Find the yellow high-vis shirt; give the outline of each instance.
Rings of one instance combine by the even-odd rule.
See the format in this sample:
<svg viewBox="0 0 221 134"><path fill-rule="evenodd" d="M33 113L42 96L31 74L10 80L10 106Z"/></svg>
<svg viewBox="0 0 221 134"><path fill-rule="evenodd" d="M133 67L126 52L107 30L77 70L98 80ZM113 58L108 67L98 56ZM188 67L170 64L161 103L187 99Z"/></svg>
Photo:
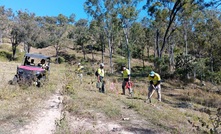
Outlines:
<svg viewBox="0 0 221 134"><path fill-rule="evenodd" d="M158 81L161 81L160 75L156 73L155 74L153 78L151 77L149 76L151 75L148 75L148 79L149 81L153 81L153 84L156 85Z"/></svg>
<svg viewBox="0 0 221 134"><path fill-rule="evenodd" d="M98 72L98 74L102 77L104 77L104 69L100 69L99 67Z"/></svg>
<svg viewBox="0 0 221 134"><path fill-rule="evenodd" d="M83 66L79 66L77 69L78 74L79 73L82 73L84 68Z"/></svg>
<svg viewBox="0 0 221 134"><path fill-rule="evenodd" d="M126 68L123 72L123 78L128 78L128 75L130 75L130 71L127 69Z"/></svg>

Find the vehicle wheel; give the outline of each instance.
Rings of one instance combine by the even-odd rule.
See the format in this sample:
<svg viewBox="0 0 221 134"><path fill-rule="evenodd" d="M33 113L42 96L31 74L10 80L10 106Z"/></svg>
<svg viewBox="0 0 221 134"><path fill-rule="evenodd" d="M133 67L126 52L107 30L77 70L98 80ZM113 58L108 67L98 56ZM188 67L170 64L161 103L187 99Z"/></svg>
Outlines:
<svg viewBox="0 0 221 134"><path fill-rule="evenodd" d="M39 87L41 87L41 83L39 82L37 82L36 86Z"/></svg>
<svg viewBox="0 0 221 134"><path fill-rule="evenodd" d="M9 82L10 85L16 85L18 83L18 79L15 75L12 81L11 79Z"/></svg>

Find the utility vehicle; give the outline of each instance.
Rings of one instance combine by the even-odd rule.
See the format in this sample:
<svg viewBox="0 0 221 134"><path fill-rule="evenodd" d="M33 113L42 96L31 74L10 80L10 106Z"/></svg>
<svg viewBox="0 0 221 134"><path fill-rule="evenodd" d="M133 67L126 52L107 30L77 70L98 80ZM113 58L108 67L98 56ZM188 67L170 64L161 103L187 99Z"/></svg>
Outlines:
<svg viewBox="0 0 221 134"><path fill-rule="evenodd" d="M14 85L15 84L24 85L29 86L34 85L38 87L42 86L48 78L48 77L50 73L50 62L51 60L49 56L41 55L43 54L26 53L24 56L22 64L19 66L17 66L17 70L13 80L10 80L9 83Z"/></svg>

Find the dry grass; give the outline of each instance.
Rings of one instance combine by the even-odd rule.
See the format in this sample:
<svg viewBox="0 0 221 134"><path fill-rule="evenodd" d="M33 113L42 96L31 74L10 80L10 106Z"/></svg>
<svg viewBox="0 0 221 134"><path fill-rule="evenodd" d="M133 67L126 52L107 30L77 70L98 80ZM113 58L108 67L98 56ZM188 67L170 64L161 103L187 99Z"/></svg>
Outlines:
<svg viewBox="0 0 221 134"><path fill-rule="evenodd" d="M140 118L144 119L143 123L150 122L151 125L148 127L156 131L158 130L164 133L186 133L188 132L195 133L196 131L194 127L188 121L194 122L194 125L200 125L199 119L202 119L208 122L210 122L208 114L200 110L200 109L204 108L214 110L215 108L208 107L205 103L199 103L202 102L208 102L208 98L212 96L215 101L214 104L220 100L220 95L213 93L209 93L201 89L191 89L192 85L186 85L184 89L178 89L177 85L171 85L168 83L163 83L163 103L158 103L154 98L153 102L155 106L148 104L144 103L147 93L147 85L142 82L137 81L134 85L134 89L135 93L134 98L130 98L126 96L121 96L121 81L115 81L119 78L106 77L106 93L104 94L99 93L95 87L95 83L90 83L96 79L90 76L84 76L84 84L79 85L77 78L71 77L69 76L74 76L74 72L72 75L70 69L66 75L66 85L63 89L64 93L66 99L64 100L65 110L69 112L71 117L86 118L91 120L95 122L98 118L95 113L100 113L104 114L106 118L104 122L112 121L119 122L126 114L124 112L130 110L139 114L134 114L134 118ZM131 128L133 126L124 123L120 125ZM67 128L63 126L64 131L60 129L59 130L60 133L67 131ZM91 133L94 131L90 131L85 128L83 132L87 133ZM71 133L76 131L70 128L69 131ZM65 124L69 123L68 127L71 123L66 120ZM201 128L201 132L206 129ZM153 98L157 97L155 93Z"/></svg>
<svg viewBox="0 0 221 134"><path fill-rule="evenodd" d="M65 65L58 65L52 64L49 84L42 88L29 87L25 89L18 86L12 86L7 84L7 81L11 79L14 74L14 69L16 69L17 63L11 63L7 65L8 71L5 70L1 70L1 82L2 80L0 96L1 101L0 120L1 125L5 126L0 129L0 132L6 132L10 130L8 129L21 127L29 121L34 115L33 111L41 108L41 102L44 100L58 88L62 88L62 93L64 97L64 107L63 111L67 112L68 117L73 118L86 119L90 120L91 124L98 125L97 120L100 120L100 116L96 113L99 113L105 117L101 120L104 122L115 122L123 126L128 129L132 128L133 122L129 124L121 121L123 117L137 118L137 119L141 118L144 124L149 123L147 128L155 131L153 132L174 133L185 133L190 131L194 133L192 125L187 122L190 121L194 123L200 125L199 118L204 120L210 122L208 115L203 108L214 110L220 101L220 95L206 90L195 85L195 89L191 89L192 85L186 85L184 90L176 85L172 85L168 82L163 84L162 92L163 102L159 103L153 98L153 102L155 106L144 103L147 93L147 85L141 81L137 81L134 85L134 92L135 90L134 98L130 98L127 96L121 96L121 80L118 78L110 77L106 77L106 93L104 94L99 93L95 86L95 80L94 76L84 76L84 84L80 85L75 73L74 72L75 66ZM66 118L60 123L56 133L70 132L68 133L77 132L82 132L89 133L98 132L93 129L89 130L80 126L74 130L71 121ZM156 99L156 94L152 97ZM212 105L207 105L206 102ZM213 108L208 106L215 106Z"/></svg>
<svg viewBox="0 0 221 134"><path fill-rule="evenodd" d="M10 85L9 86L8 81L12 79L15 74L17 65L19 65L19 63L4 63L2 67L4 68L0 71L1 75L0 82L1 80L0 93L0 122L1 126L5 126L0 128L0 132L3 133L9 133L11 130L19 128L30 122L35 115L35 112L39 110L43 107L42 102L50 96L58 87L57 81L59 81L58 78L61 74L57 74L57 69L56 65L52 65L52 70L50 71L55 72L49 76L52 78L45 86L41 88L33 87L24 87L16 85Z"/></svg>
<svg viewBox="0 0 221 134"><path fill-rule="evenodd" d="M8 80L12 79L18 63L5 63L4 61L2 70L0 70L0 79L1 83L0 88L0 125L1 123L0 133L10 132L10 129L15 129L21 127L34 117L34 111L42 108L41 103L57 89L62 89L61 93L64 97L63 103L64 105L63 113L65 113L63 118L58 122L56 134L71 133L99 133L102 129L104 133L110 133L109 129L101 127L101 122L107 126L110 124L120 125L122 128L132 132L172 133L201 133L204 131L208 131L208 129L200 127L201 131L197 131L195 126L201 126L199 119L206 121L210 124L209 128L212 128L207 110L215 111L221 104L221 99L220 95L212 91L213 87L209 83L202 87L197 84L184 84L176 80L167 81L162 84L162 101L160 104L156 99L156 92L153 97L153 106L144 102L147 95L147 87L146 78L132 79L134 86L133 88L135 93L133 98L128 97L128 91L126 96L121 96L121 78L118 76L105 77L106 85L105 84L106 94L99 93L95 86L96 80L94 76L84 75L84 83L80 85L75 73L74 72L76 66L68 65L67 64L59 65L52 64L49 83L42 88L29 87L27 88L22 88L18 86L12 86L7 84ZM47 54L53 56L55 52L49 52L48 49L40 53ZM96 64L92 66L89 63L84 65L87 68L97 68ZM78 57L83 57L81 53L71 52L69 53L74 53ZM126 122L121 119L125 117L129 117L130 121ZM109 64L109 59L105 56L105 63ZM142 64L137 60L133 60L134 63ZM101 56L96 55L98 62L100 57ZM33 51L38 53L38 49ZM86 56L90 58L91 54ZM107 64L107 71L109 68Z"/></svg>

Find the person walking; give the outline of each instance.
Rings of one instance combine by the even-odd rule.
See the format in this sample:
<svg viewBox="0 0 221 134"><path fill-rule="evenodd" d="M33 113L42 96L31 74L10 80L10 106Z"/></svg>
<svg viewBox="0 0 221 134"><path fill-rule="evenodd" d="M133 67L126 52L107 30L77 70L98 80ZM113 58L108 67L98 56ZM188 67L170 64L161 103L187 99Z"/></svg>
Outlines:
<svg viewBox="0 0 221 134"><path fill-rule="evenodd" d="M161 101L161 78L159 74L154 72L155 71L151 71L148 76L148 79L150 83L150 85L148 89L148 96L147 101L148 99L151 104L151 98L153 94L155 91L156 89L158 97L158 101Z"/></svg>
<svg viewBox="0 0 221 134"><path fill-rule="evenodd" d="M125 95L125 86L130 83L130 70L125 67L127 66L122 66L122 70L123 70L122 74L123 76L122 89L122 95ZM132 94L132 88L128 88L130 94Z"/></svg>
<svg viewBox="0 0 221 134"><path fill-rule="evenodd" d="M84 66L81 65L81 63L78 63L78 66L76 70L78 78L79 78L80 82L81 85L83 81L83 72Z"/></svg>
<svg viewBox="0 0 221 134"><path fill-rule="evenodd" d="M103 81L105 72L104 69L104 64L102 63L100 63L100 66L97 71L97 82L102 85L99 86L99 92L104 93L105 93L104 84L104 79Z"/></svg>

